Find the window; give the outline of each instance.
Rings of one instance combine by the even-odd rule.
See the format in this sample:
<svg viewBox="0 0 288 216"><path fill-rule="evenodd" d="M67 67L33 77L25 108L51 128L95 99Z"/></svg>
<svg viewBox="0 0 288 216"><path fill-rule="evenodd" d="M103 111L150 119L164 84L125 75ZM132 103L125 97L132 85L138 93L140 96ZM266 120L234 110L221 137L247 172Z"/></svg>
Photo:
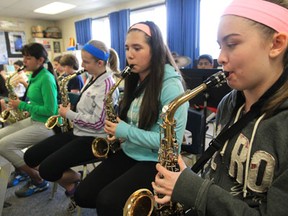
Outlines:
<svg viewBox="0 0 288 216"><path fill-rule="evenodd" d="M92 20L92 39L101 41L105 43L108 48L112 47L111 46L110 28L109 18L107 17L102 17L104 18L99 18Z"/></svg>
<svg viewBox="0 0 288 216"><path fill-rule="evenodd" d="M130 12L130 24L132 25L138 22L145 21L152 21L160 28L163 38L164 41L167 41L167 31L166 12L166 8L165 4L156 6L144 8L145 9L140 9L134 10Z"/></svg>
<svg viewBox="0 0 288 216"><path fill-rule="evenodd" d="M220 52L219 46L217 42L217 32L218 26L220 19L220 17L223 11L226 7L232 0L201 0L200 11L200 55L203 54L208 54L212 55L214 59L217 59Z"/></svg>

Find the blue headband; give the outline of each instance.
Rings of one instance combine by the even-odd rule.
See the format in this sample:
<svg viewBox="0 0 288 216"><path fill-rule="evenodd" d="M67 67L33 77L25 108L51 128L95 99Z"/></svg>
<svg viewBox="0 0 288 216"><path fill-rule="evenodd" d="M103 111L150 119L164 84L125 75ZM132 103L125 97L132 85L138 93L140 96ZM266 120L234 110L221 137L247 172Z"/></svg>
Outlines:
<svg viewBox="0 0 288 216"><path fill-rule="evenodd" d="M102 60L107 61L109 57L109 53L106 53L100 49L99 49L96 47L90 44L85 44L83 48L83 50L87 51L88 52L95 57Z"/></svg>

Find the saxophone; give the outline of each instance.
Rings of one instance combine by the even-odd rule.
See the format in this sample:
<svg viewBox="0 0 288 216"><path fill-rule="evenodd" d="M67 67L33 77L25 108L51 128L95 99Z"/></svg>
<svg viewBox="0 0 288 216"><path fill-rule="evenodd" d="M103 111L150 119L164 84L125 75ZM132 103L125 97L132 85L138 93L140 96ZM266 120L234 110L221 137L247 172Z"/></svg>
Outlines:
<svg viewBox="0 0 288 216"><path fill-rule="evenodd" d="M83 70L80 70L75 73L65 77L61 76L61 80L58 79L57 81L59 84L61 100L63 107L67 107L70 101L68 95L68 91L67 86L69 81L75 77L85 72L84 68ZM62 132L66 132L73 128L72 127L71 122L64 118L59 115L54 115L50 117L49 117L45 124L46 128L51 129L52 129L57 125L62 128Z"/></svg>
<svg viewBox="0 0 288 216"><path fill-rule="evenodd" d="M179 170L178 159L179 145L178 145L174 129L176 125L176 122L174 118L174 115L179 106L186 102L190 100L206 89L214 86L218 87L226 81L226 73L221 71L211 76L200 85L192 90L188 90L176 98L162 109L163 124L160 126L161 131L160 135L163 134L163 138L161 140L158 156L159 163L167 169L173 172L178 172ZM151 191L147 189L139 189L132 194L128 199L125 204L123 212L123 216L145 216L167 216L171 215L176 216L181 216L185 214L184 206L179 203L170 201L169 203L163 204L156 204ZM161 197L161 194L157 194L157 196Z"/></svg>
<svg viewBox="0 0 288 216"><path fill-rule="evenodd" d="M23 112L18 109L9 109L9 108L1 112L0 117L0 122L4 122L9 121L10 123L14 123L16 122L24 119L27 118L27 115ZM8 98L12 100L16 100L18 98L14 90L14 88L12 84L11 83L11 79L21 71L25 69L25 66L22 66L15 72L8 77L7 78L5 82L5 85L8 91Z"/></svg>
<svg viewBox="0 0 288 216"><path fill-rule="evenodd" d="M133 65L129 65L131 66L126 66L122 72L121 73L121 78L115 83L107 94L105 98L105 102L106 118L108 120L115 123L117 122L117 115L114 109L114 105L112 96L114 92L117 88L123 79L125 79L131 72L132 67L133 69ZM110 141L104 138L98 137L93 140L92 145L92 151L95 157L100 158L107 157L108 154L111 150L114 154L120 147L120 143L118 139L116 139L112 141ZM111 135L107 135L110 136L111 138Z"/></svg>

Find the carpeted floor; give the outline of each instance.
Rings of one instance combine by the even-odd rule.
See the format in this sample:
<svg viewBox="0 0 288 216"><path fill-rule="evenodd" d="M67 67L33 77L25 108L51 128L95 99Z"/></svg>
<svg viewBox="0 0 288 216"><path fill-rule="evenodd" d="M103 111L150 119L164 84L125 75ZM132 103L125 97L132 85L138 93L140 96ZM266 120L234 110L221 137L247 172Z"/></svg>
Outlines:
<svg viewBox="0 0 288 216"><path fill-rule="evenodd" d="M57 187L57 190L52 200L51 198L53 183L50 183L50 186L48 190L35 194L29 197L23 198L19 198L15 196L14 192L25 184L25 182L21 182L20 184L14 187L7 189L5 197L5 201L12 205L11 206L3 208L2 212L2 216L66 216L70 215L74 216L78 215L78 209L72 214L66 211L68 205L70 201L64 194L64 189L60 186ZM88 209L80 208L80 215L85 216L97 216L95 209ZM4 159L0 157L0 161Z"/></svg>

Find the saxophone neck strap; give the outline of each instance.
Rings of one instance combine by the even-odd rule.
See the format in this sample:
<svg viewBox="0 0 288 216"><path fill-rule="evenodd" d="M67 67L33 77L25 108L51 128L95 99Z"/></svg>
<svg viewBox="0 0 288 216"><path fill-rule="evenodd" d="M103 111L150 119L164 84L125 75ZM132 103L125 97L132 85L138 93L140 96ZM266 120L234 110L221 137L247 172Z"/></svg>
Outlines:
<svg viewBox="0 0 288 216"><path fill-rule="evenodd" d="M78 103L79 102L82 95L88 88L94 84L97 79L106 73L106 70L100 74L95 78L93 80L93 77L92 77L82 90L77 100L76 101L74 106L73 109L74 113L76 111L76 107Z"/></svg>
<svg viewBox="0 0 288 216"><path fill-rule="evenodd" d="M198 173L206 163L213 155L215 152L221 149L226 141L235 135L251 121L257 116L259 115L259 112L251 110L235 123L230 127L228 122L219 135L215 138L211 140L207 149L196 162L191 169L196 173Z"/></svg>
<svg viewBox="0 0 288 216"><path fill-rule="evenodd" d="M227 140L231 138L237 134L243 128L250 122L254 119L258 117L262 114L261 111L263 107L269 98L274 95L277 90L282 87L287 80L288 73L288 69L285 69L277 81L261 96L257 102L252 105L249 111L230 127L229 126L237 111L242 104L243 106L243 100L245 103L245 99L241 93L242 92L237 92L237 98L235 107L229 121L217 137L213 139L209 144L209 146L207 149L196 162L191 169L193 172L197 173L201 170L208 161L214 154L214 153L222 148Z"/></svg>

